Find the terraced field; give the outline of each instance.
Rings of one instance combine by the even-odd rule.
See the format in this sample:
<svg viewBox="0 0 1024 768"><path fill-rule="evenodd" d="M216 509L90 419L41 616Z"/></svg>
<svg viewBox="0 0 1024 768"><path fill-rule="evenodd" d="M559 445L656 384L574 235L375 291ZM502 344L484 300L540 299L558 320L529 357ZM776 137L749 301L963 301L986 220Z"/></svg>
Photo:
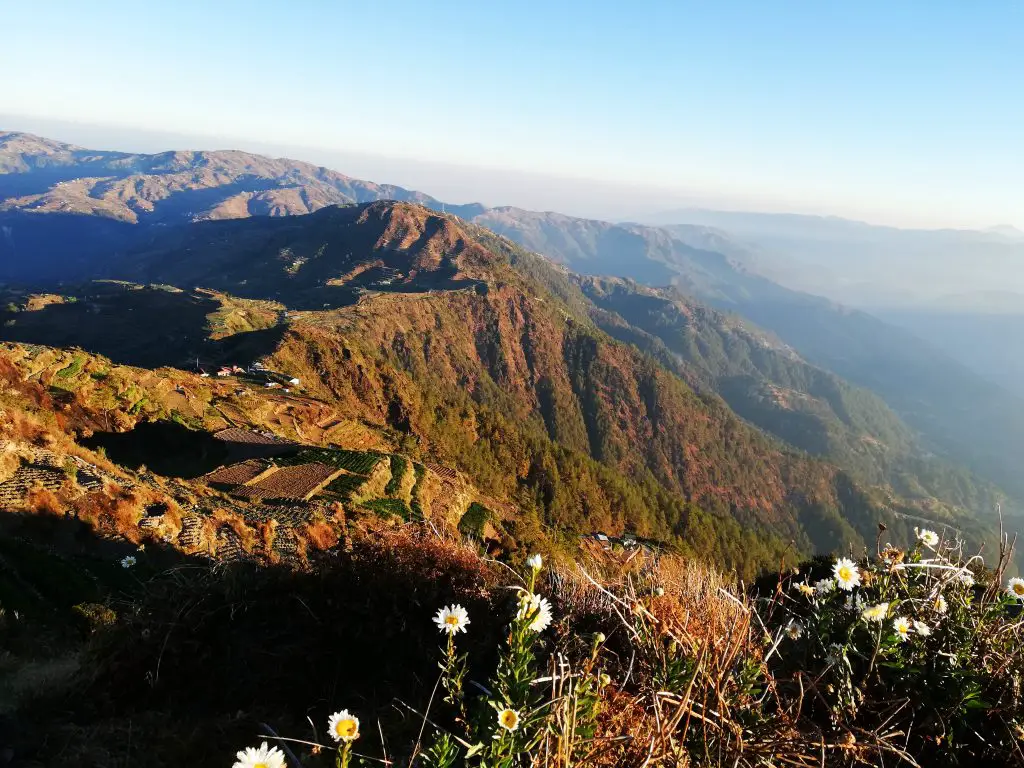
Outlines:
<svg viewBox="0 0 1024 768"><path fill-rule="evenodd" d="M367 481L366 476L351 474L342 474L331 482L320 494L320 498L330 501L348 502L351 498Z"/></svg>
<svg viewBox="0 0 1024 768"><path fill-rule="evenodd" d="M357 475L367 475L371 473L385 456L380 453L369 451L364 452L341 449L332 449L310 448L300 452L295 456L287 460L287 463L300 463L315 462L329 465Z"/></svg>
<svg viewBox="0 0 1024 768"><path fill-rule="evenodd" d="M270 463L254 459L250 459L223 467L206 474L202 479L209 484L228 486L243 485L257 477L268 469Z"/></svg>
<svg viewBox="0 0 1024 768"><path fill-rule="evenodd" d="M306 500L324 485L330 482L340 470L333 466L320 463L308 463L281 467L267 476L248 485L237 486L232 492L235 496L246 498L301 500Z"/></svg>
<svg viewBox="0 0 1024 768"><path fill-rule="evenodd" d="M362 503L362 507L371 511L383 518L396 517L408 522L414 519L423 519L415 514L405 502L399 499L385 498L378 498Z"/></svg>

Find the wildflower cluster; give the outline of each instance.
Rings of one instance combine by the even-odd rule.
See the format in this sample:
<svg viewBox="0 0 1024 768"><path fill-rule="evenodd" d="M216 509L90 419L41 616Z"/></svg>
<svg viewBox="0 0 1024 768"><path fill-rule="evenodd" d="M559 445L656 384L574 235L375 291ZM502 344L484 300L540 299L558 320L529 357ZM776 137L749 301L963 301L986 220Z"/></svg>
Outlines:
<svg viewBox="0 0 1024 768"><path fill-rule="evenodd" d="M886 723L896 732L896 724L906 724L906 733L929 744L976 748L979 755L1011 749L1021 726L1021 684L1024 668L1018 646L1024 636L1020 619L1024 593L1024 579L1001 579L1008 558L1003 558L994 573L985 572L980 557L963 558L961 541L945 541L932 530L917 530L915 545L905 550L887 546L874 558L833 560L829 573L810 587L814 566L790 581L765 607L772 639L767 657L781 686L800 701L800 716L813 715L829 727L848 733Z"/></svg>
<svg viewBox="0 0 1024 768"><path fill-rule="evenodd" d="M544 566L541 556L535 555L528 558L522 586L512 587L515 597L505 642L499 652L497 669L488 684L474 683L481 694L470 700L466 693L468 654L457 651L457 636L468 633L472 618L461 604L440 607L431 619L444 638L438 684L446 693L440 706L434 701L422 715L425 729L428 724L434 732L424 748L412 750L415 764L438 768L475 764L484 768L515 768L534 764L538 749L556 749L572 762L585 738L592 737L599 709L599 692L611 682L598 663L604 635L594 636L589 661L574 672L563 658L550 661L550 674L542 675L538 652L543 642L542 634L551 626L555 615L549 599L537 593L537 579ZM328 717L328 734L337 744L333 754L337 768L347 768L355 755L352 744L360 737L360 719L345 709ZM238 753L234 768L285 768L285 754L264 744ZM325 752L325 745L283 738L312 746L314 756Z"/></svg>

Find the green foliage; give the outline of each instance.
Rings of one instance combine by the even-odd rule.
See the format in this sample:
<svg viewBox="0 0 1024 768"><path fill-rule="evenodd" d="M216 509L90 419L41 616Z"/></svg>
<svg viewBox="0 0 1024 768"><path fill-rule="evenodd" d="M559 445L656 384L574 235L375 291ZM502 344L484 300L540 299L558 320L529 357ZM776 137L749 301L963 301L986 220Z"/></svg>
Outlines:
<svg viewBox="0 0 1024 768"><path fill-rule="evenodd" d="M958 764L1003 764L1017 752L1013 746L1022 728L1024 659L1019 650L1024 634L1020 621L1021 603L998 579L1008 561L1005 552L995 575L978 573L977 559L964 559L962 541L940 541L939 535L923 530L920 541L909 550L886 547L879 558L846 563L856 578L846 589L819 562L780 584L782 592L765 605L770 629L777 640L768 656L782 696L796 699L801 681L816 680L816 700L806 702L804 716L850 731L887 727L906 729L912 755L931 755L933 763L950 749L958 755ZM894 711L892 704L899 701L914 702L911 708Z"/></svg>
<svg viewBox="0 0 1024 768"><path fill-rule="evenodd" d="M400 499L386 498L379 498L363 502L361 506L374 512L379 516L383 518L396 517L406 522L414 520L414 513L404 501Z"/></svg>
<svg viewBox="0 0 1024 768"><path fill-rule="evenodd" d="M485 525L493 518L493 512L478 502L472 502L460 520L458 526L458 530L464 535L478 538L482 538Z"/></svg>
<svg viewBox="0 0 1024 768"><path fill-rule="evenodd" d="M324 499L346 502L351 498L354 493L366 483L367 479L365 476L350 474L343 474L326 486L321 495Z"/></svg>
<svg viewBox="0 0 1024 768"><path fill-rule="evenodd" d="M408 468L408 463L406 459L401 456L393 453L390 457L390 466L391 476L385 488L385 493L389 495L395 495L399 490Z"/></svg>
<svg viewBox="0 0 1024 768"><path fill-rule="evenodd" d="M368 475L382 459L382 454L375 452L367 452L330 448L311 448L306 449L287 459L284 463L295 464L318 462L339 468L358 475Z"/></svg>
<svg viewBox="0 0 1024 768"><path fill-rule="evenodd" d="M71 362L65 367L58 371L55 375L55 377L62 380L66 380L74 378L82 370L87 358L83 355L75 355Z"/></svg>

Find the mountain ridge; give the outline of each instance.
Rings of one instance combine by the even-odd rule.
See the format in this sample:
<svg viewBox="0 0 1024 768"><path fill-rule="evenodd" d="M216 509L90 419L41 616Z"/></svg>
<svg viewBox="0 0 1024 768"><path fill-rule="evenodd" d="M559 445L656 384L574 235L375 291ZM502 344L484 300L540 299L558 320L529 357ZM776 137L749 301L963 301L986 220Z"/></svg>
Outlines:
<svg viewBox="0 0 1024 768"><path fill-rule="evenodd" d="M919 343L868 317L825 300L787 290L748 270L741 248L733 256L687 244L667 230L635 225L623 225L511 208L484 209L480 206L448 207L429 196L367 182L352 194L376 197L385 194L404 194L427 205L469 215L469 220L505 235L525 246L587 274L617 274L655 285L673 284L677 290L723 310L740 313L776 334L809 361L876 392L930 442L930 447L953 460L965 460L973 469L1011 487L1018 496L1024 495L1015 472L1006 463L1016 444L1024 447L1024 425L1002 422L994 413L984 421L991 434L1007 433L996 448L980 450L986 439L962 420L952 432L935 419L945 406L932 396L923 411L919 398L927 389L909 390L901 380L946 377L956 364L924 351ZM18 278L18 269L39 269L49 255L75 264L57 272L63 280L93 276L107 263L134 256L162 238L165 226L143 227L103 216L60 213L45 207L25 211L10 203L0 218L6 236L0 239L0 263L8 278ZM216 204L204 210L232 216L253 216L251 208L223 208L222 201L237 194L230 174L222 176L202 176L200 183L226 182L212 187ZM195 164L195 154L165 153L146 161L172 175L181 174L180 165ZM14 258L19 250L10 243L32 238L32 225L45 230L35 251L40 258ZM982 389L962 370L952 391L960 399L982 397ZM238 165L285 162L240 153L199 155L221 161L225 155ZM869 337L892 336L881 367ZM154 193L143 185L138 194L155 197L154 211L166 203L166 184ZM699 228L689 234L703 244L725 236ZM117 154L109 163L124 171L131 155ZM69 239L84 244L69 255L63 246ZM357 276L350 277L352 291L366 288ZM19 174L0 174L0 194L10 178ZM361 281L389 278L372 272ZM286 206L270 212L285 216L291 210ZM73 236L80 222L89 232ZM986 389L984 397L1006 404ZM298 281L310 266L299 266ZM189 212L184 205L176 207L177 214ZM77 150L56 148L57 155ZM195 172L212 172L204 165ZM114 195L118 205L126 204Z"/></svg>

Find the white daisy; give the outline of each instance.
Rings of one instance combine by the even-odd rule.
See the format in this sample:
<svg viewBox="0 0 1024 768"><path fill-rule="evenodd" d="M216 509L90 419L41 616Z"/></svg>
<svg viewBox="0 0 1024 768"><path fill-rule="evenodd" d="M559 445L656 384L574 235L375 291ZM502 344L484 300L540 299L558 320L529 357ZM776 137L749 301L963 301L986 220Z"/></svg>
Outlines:
<svg viewBox="0 0 1024 768"><path fill-rule="evenodd" d="M939 537L937 533L931 530L925 529L915 529L915 532L919 541L930 548L934 549L939 543Z"/></svg>
<svg viewBox="0 0 1024 768"><path fill-rule="evenodd" d="M836 582L830 578L826 578L818 581L814 586L815 592L820 595L827 594L835 590L836 586Z"/></svg>
<svg viewBox="0 0 1024 768"><path fill-rule="evenodd" d="M892 625L900 641L904 642L908 640L909 634L912 630L911 621L904 615L893 620Z"/></svg>
<svg viewBox="0 0 1024 768"><path fill-rule="evenodd" d="M932 633L931 627L926 623L918 620L913 621L913 627L915 632L923 637L929 637Z"/></svg>
<svg viewBox="0 0 1024 768"><path fill-rule="evenodd" d="M847 558L838 558L834 566L833 573L838 587L846 591L850 591L855 587L859 585L861 579L859 569L853 561Z"/></svg>
<svg viewBox="0 0 1024 768"><path fill-rule="evenodd" d="M864 620L872 622L882 622L888 614L889 608L889 603L879 603L863 609L861 615Z"/></svg>
<svg viewBox="0 0 1024 768"><path fill-rule="evenodd" d="M359 738L360 735L359 730L360 722L358 718L351 714L346 710L342 710L331 715L329 719L328 724L330 734L335 741L342 742L351 742Z"/></svg>
<svg viewBox="0 0 1024 768"><path fill-rule="evenodd" d="M798 640L803 634L803 627L801 623L795 620L790 620L785 629L785 632L791 640Z"/></svg>
<svg viewBox="0 0 1024 768"><path fill-rule="evenodd" d="M137 561L135 557L131 555L126 555L121 561L121 566L125 569L130 569L135 565Z"/></svg>
<svg viewBox="0 0 1024 768"><path fill-rule="evenodd" d="M973 587L975 583L975 580L972 572L966 569L962 569L955 577L958 583L966 587Z"/></svg>
<svg viewBox="0 0 1024 768"><path fill-rule="evenodd" d="M547 599L535 594L525 592L521 595L517 618L521 620L529 619L528 628L535 632L541 632L549 626L552 620L552 612L550 604Z"/></svg>
<svg viewBox="0 0 1024 768"><path fill-rule="evenodd" d="M947 600L940 594L937 595L932 604L932 607L935 612L939 614L946 614L948 607Z"/></svg>
<svg viewBox="0 0 1024 768"><path fill-rule="evenodd" d="M1006 590L1009 595L1023 602L1024 602L1024 579L1018 578L1011 578L1008 582Z"/></svg>
<svg viewBox="0 0 1024 768"><path fill-rule="evenodd" d="M439 609L433 620L440 630L453 635L459 632L466 632L466 627L470 622L467 611L460 605L454 604L449 606Z"/></svg>
<svg viewBox="0 0 1024 768"><path fill-rule="evenodd" d="M806 597L813 597L816 589L805 581L793 585L795 586L792 587Z"/></svg>
<svg viewBox="0 0 1024 768"><path fill-rule="evenodd" d="M865 602L861 594L858 593L847 597L844 606L847 610L861 612L865 607Z"/></svg>
<svg viewBox="0 0 1024 768"><path fill-rule="evenodd" d="M527 559L526 563L528 567L535 571L540 571L543 565L543 561L540 554L534 554Z"/></svg>
<svg viewBox="0 0 1024 768"><path fill-rule="evenodd" d="M232 768L286 768L284 754L277 748L269 748L267 742L263 742L259 748L250 747L236 753L237 760Z"/></svg>
<svg viewBox="0 0 1024 768"><path fill-rule="evenodd" d="M505 708L498 713L497 717L499 726L509 732L513 732L519 727L520 717L518 712L509 708Z"/></svg>
<svg viewBox="0 0 1024 768"><path fill-rule="evenodd" d="M845 655L844 647L839 644L834 643L829 646L828 653L825 660L830 664L835 665L841 663Z"/></svg>

